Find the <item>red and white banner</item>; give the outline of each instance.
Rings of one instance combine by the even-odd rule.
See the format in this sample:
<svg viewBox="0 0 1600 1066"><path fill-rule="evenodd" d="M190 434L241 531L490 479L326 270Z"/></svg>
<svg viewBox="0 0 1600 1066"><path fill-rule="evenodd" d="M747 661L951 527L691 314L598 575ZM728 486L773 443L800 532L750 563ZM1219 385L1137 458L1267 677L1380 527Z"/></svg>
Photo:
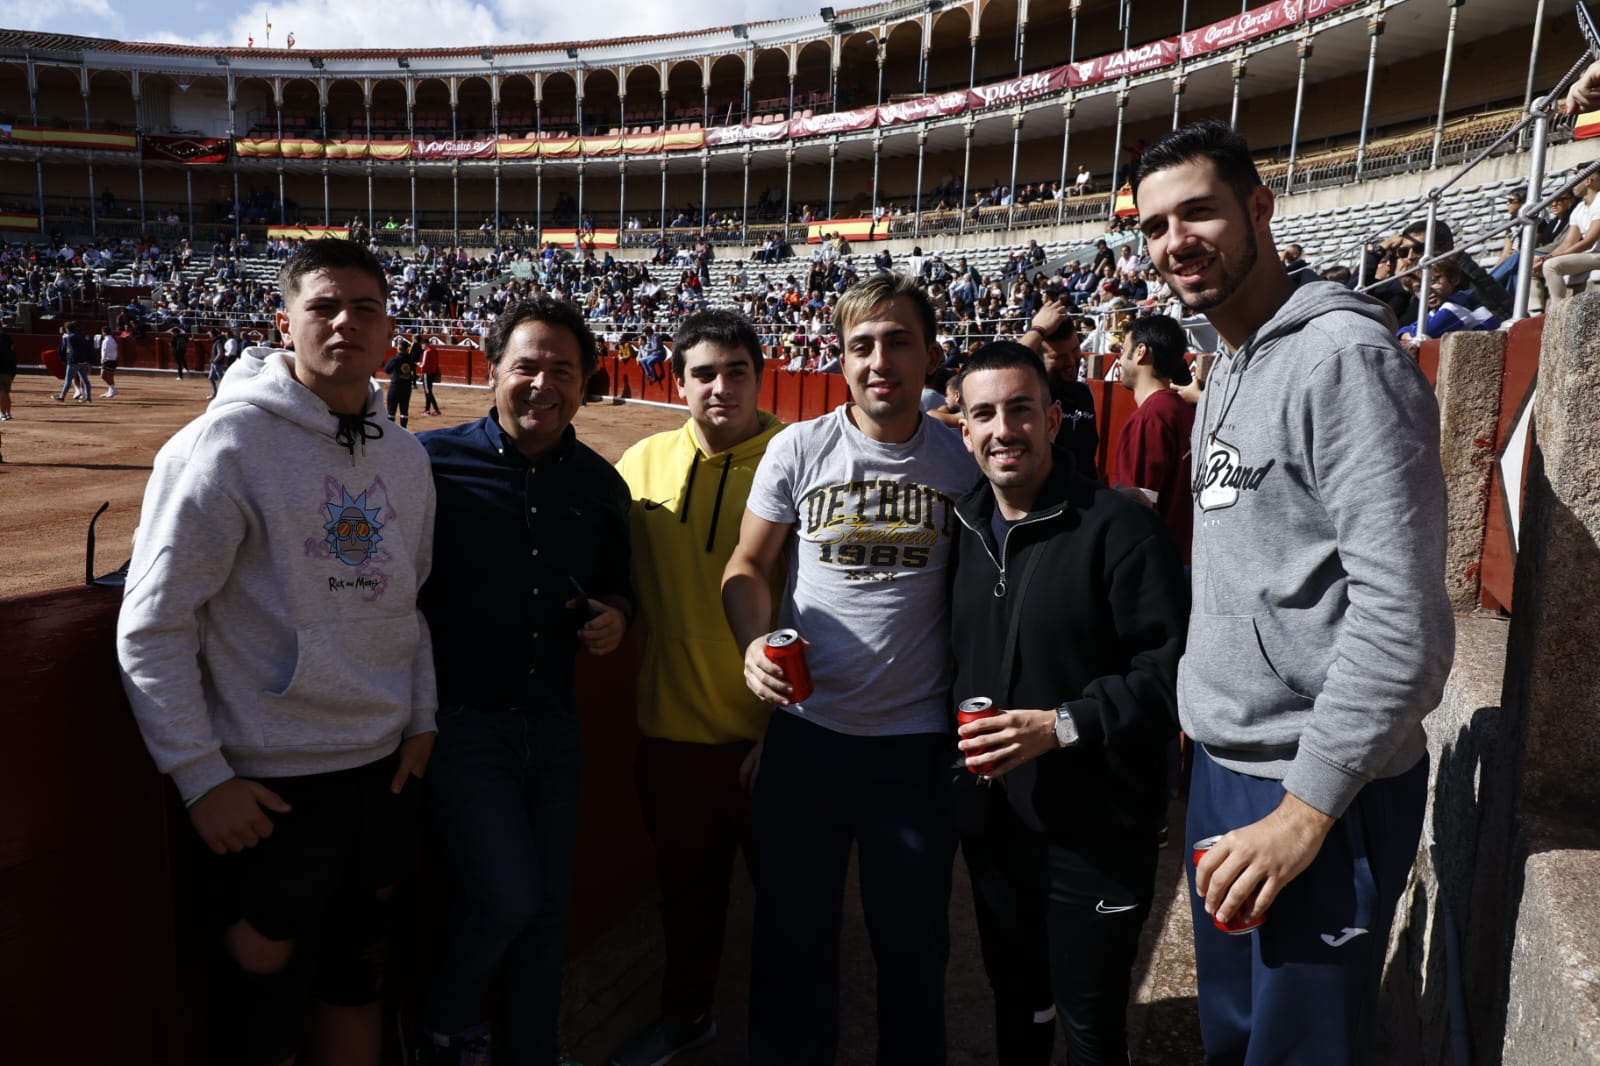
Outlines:
<svg viewBox="0 0 1600 1066"><path fill-rule="evenodd" d="M475 140L438 140L428 141L418 140L414 142L414 155L419 158L428 159L462 159L493 158L496 154L496 140L492 138Z"/></svg>
<svg viewBox="0 0 1600 1066"><path fill-rule="evenodd" d="M731 145L750 143L765 143L784 139L789 136L789 124L785 122L777 122L767 124L709 128L705 132L705 143L710 146Z"/></svg>
<svg viewBox="0 0 1600 1066"><path fill-rule="evenodd" d="M1074 87L1137 74L1172 64L1177 60L1179 44L1175 38L1155 40L1130 49L1071 64L1071 83Z"/></svg>
<svg viewBox="0 0 1600 1066"><path fill-rule="evenodd" d="M1306 0L1277 0L1264 7L1244 12L1181 35L1180 54L1185 58L1208 54L1254 38L1282 30L1299 22L1305 13Z"/></svg>
<svg viewBox="0 0 1600 1066"><path fill-rule="evenodd" d="M978 109L1008 104L1065 90L1072 83L1070 79L1070 67L1064 66L1027 75L1002 82L978 86L968 91L968 103L971 108Z"/></svg>
<svg viewBox="0 0 1600 1066"><path fill-rule="evenodd" d="M878 108L873 107L793 119L789 123L790 137L801 137L823 134L858 131L872 127L876 121Z"/></svg>
<svg viewBox="0 0 1600 1066"><path fill-rule="evenodd" d="M899 103L878 106L877 122L879 126L888 126L959 114L968 108L967 92L956 91Z"/></svg>

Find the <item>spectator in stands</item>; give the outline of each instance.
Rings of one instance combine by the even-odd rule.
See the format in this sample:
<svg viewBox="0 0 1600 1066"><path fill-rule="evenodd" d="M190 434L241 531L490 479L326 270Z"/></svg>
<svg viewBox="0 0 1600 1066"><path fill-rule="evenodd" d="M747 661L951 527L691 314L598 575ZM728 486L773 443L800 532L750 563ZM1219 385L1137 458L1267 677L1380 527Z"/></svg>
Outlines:
<svg viewBox="0 0 1600 1066"><path fill-rule="evenodd" d="M1138 218L1155 263L1191 312L1204 312L1228 351L1208 382L1193 441L1202 444L1193 548L1195 598L1179 688L1179 722L1196 744L1186 827L1191 842L1218 837L1190 875L1201 1025L1208 1061L1348 1065L1374 1059L1378 1001L1391 924L1418 850L1430 779L1423 717L1438 704L1451 663L1455 631L1444 583L1446 518L1437 408L1429 382L1390 335L1388 314L1370 300L1326 283L1294 287L1276 253L1271 230L1275 195L1260 180L1246 142L1224 122L1213 120L1178 129L1147 149L1132 180ZM1249 936L1229 936L1225 926L1265 916Z"/></svg>
<svg viewBox="0 0 1600 1066"><path fill-rule="evenodd" d="M1178 321L1163 314L1137 318L1122 335L1119 382L1133 394L1138 409L1123 426L1110 467L1110 484L1141 489L1154 494L1152 504L1177 545L1185 567L1190 563L1192 531L1191 434L1196 409L1175 391L1193 380L1186 361L1187 339Z"/></svg>
<svg viewBox="0 0 1600 1066"><path fill-rule="evenodd" d="M1522 225L1516 225L1505 236L1500 255L1490 269L1490 276L1503 285L1509 284L1516 274L1520 259L1520 249L1523 233ZM1505 197L1505 205L1508 216L1513 219L1519 215L1525 203L1524 194L1514 190Z"/></svg>
<svg viewBox="0 0 1600 1066"><path fill-rule="evenodd" d="M1600 253L1596 253L1596 244L1600 239L1600 209L1596 205L1596 196L1600 189L1600 175L1590 174L1575 184L1574 191L1581 199L1569 216L1567 230L1549 253L1535 258L1535 266L1541 271L1551 304L1586 286L1593 271L1600 268Z"/></svg>
<svg viewBox="0 0 1600 1066"><path fill-rule="evenodd" d="M1290 243L1282 249L1281 257L1287 272L1297 288L1318 279L1316 272L1304 258L1302 247L1296 243Z"/></svg>
<svg viewBox="0 0 1600 1066"><path fill-rule="evenodd" d="M1450 331L1497 330L1501 322L1486 308L1482 307L1453 260L1444 260L1434 265L1431 277L1424 337L1437 339ZM1412 320L1402 325L1396 333L1409 351L1416 352L1422 338L1416 335L1416 321Z"/></svg>
<svg viewBox="0 0 1600 1066"><path fill-rule="evenodd" d="M1086 165L1080 163L1073 185L1074 195L1082 195L1092 191L1092 176Z"/></svg>
<svg viewBox="0 0 1600 1066"><path fill-rule="evenodd" d="M664 333L658 330L652 330L648 339L644 350L639 357L639 365L648 383L654 384L660 381L663 375L662 367L668 357Z"/></svg>
<svg viewBox="0 0 1600 1066"><path fill-rule="evenodd" d="M1052 399L1061 410L1062 420L1058 441L1073 457L1078 473L1090 480L1099 480L1097 457L1099 440L1093 395L1079 377L1082 354L1080 339L1072 309L1064 300L1044 303L1034 315L1019 342L1040 356L1048 376Z"/></svg>

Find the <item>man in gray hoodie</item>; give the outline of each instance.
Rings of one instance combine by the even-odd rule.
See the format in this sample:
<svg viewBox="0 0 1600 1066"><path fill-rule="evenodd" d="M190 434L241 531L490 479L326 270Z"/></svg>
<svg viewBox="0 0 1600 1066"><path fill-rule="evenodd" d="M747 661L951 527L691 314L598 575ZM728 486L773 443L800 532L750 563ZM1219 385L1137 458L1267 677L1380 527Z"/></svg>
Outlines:
<svg viewBox="0 0 1600 1066"><path fill-rule="evenodd" d="M1388 309L1332 283L1293 284L1271 241L1274 196L1261 182L1244 141L1220 122L1182 128L1145 151L1132 182L1141 226L1157 269L1191 312L1204 312L1224 343L1194 428L1193 609L1177 687L1181 725L1197 746L1187 828L1190 844L1217 837L1191 874L1202 1031L1210 1063L1345 1064L1370 1060L1381 970L1392 916L1418 845L1429 776L1422 718L1437 704L1453 657L1454 629L1443 582L1445 510L1436 402L1424 376L1393 340ZM1264 918L1248 936L1226 934Z"/></svg>
<svg viewBox="0 0 1600 1066"><path fill-rule="evenodd" d="M236 1066L284 1063L307 1051L317 1061L377 1066L381 1052L380 978L391 913L416 862L421 777L433 747L437 701L429 632L416 596L430 569L435 498L426 452L410 434L382 431L382 394L370 378L387 353L394 323L384 310L386 279L377 259L353 241L323 240L304 243L279 276L285 304L276 321L294 351L252 347L224 379L215 402L159 450L146 493L116 633L122 681L155 768L172 779L196 830L196 907L206 932L212 1061Z"/></svg>

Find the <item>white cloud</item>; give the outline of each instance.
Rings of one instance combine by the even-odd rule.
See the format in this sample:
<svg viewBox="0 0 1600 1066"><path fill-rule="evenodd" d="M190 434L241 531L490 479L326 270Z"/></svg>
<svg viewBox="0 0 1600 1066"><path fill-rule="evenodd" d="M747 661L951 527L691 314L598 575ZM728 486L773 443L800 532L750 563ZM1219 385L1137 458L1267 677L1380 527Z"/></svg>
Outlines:
<svg viewBox="0 0 1600 1066"><path fill-rule="evenodd" d="M570 3L532 3L522 0L386 0L378 11L365 5L344 4L327 6L313 0L293 0L287 3L257 3L219 29L196 32L159 24L171 10L155 7L130 31L131 39L241 48L252 35L258 48L265 46L265 23L270 12L273 47L281 47L288 33L295 33L297 48L310 51L362 48L466 47L485 44L553 42L692 31L704 28L812 13L819 9L816 0L664 0L648 4L630 0L582 0ZM110 12L107 0L62 0L68 4ZM25 9L17 0L0 0L0 12Z"/></svg>
<svg viewBox="0 0 1600 1066"><path fill-rule="evenodd" d="M0 25L16 29L106 36L114 32L106 24L111 22L120 24L120 20L107 0L57 0L49 4L40 4L23 0L0 0Z"/></svg>

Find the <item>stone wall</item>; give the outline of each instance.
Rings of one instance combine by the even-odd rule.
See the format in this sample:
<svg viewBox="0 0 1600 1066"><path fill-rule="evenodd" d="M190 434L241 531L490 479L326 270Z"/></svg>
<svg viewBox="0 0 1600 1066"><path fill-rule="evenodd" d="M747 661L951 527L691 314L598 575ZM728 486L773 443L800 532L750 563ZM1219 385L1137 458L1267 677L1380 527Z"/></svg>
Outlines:
<svg viewBox="0 0 1600 1066"><path fill-rule="evenodd" d="M1442 704L1427 720L1433 781L1423 843L1393 934L1382 1016L1384 1062L1411 1064L1600 1064L1600 794L1600 391L1593 380L1600 365L1600 292L1560 303L1546 320L1516 566L1516 606L1510 621L1473 612L1478 593L1468 568L1482 544L1498 397L1494 367L1503 363L1503 333L1448 337L1441 349L1439 388L1450 511L1450 591L1459 612L1456 662Z"/></svg>

